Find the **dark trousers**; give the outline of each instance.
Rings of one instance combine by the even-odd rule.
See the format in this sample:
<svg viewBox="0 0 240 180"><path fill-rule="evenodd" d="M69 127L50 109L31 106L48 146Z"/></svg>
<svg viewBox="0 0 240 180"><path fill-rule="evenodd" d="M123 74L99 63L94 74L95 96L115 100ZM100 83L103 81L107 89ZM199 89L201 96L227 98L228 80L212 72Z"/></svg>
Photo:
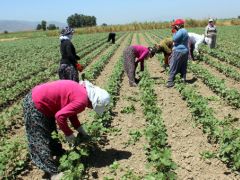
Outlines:
<svg viewBox="0 0 240 180"><path fill-rule="evenodd" d="M115 43L115 38L116 34L114 33L109 33L108 40L109 43L111 40L114 45Z"/></svg>
<svg viewBox="0 0 240 180"><path fill-rule="evenodd" d="M188 49L189 47L189 60L195 60L194 56L195 44L193 42L189 42L188 47L189 45Z"/></svg>
<svg viewBox="0 0 240 180"><path fill-rule="evenodd" d="M170 61L170 73L168 81L171 82L173 82L175 78L175 76L179 73L180 73L182 78L186 79L187 68L188 54L189 54L187 50L187 52L181 52L173 51L172 54Z"/></svg>

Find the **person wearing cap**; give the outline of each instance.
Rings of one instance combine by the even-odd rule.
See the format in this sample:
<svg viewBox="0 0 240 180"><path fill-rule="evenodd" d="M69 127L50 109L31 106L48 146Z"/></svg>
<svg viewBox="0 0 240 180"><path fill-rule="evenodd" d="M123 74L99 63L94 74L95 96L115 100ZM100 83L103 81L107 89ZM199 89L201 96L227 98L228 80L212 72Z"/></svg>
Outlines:
<svg viewBox="0 0 240 180"><path fill-rule="evenodd" d="M80 137L88 136L78 119L77 113L78 114L84 111L87 107L92 109L101 116L106 107L110 102L110 96L107 91L98 87L87 81L83 81L80 83L70 80L59 80L55 81L49 82L35 86L25 97L23 101L23 108L26 132L29 150L32 161L41 169L46 173L51 175L51 179L55 179L64 174L58 172L58 168L56 160L52 157L59 157L65 153L60 142L51 137L52 132L57 132L56 123L59 128L65 135L66 139L70 144L74 144L75 140L75 135L68 125L67 119L69 120L74 129L78 131Z"/></svg>
<svg viewBox="0 0 240 180"><path fill-rule="evenodd" d="M73 29L69 27L64 27L66 28L62 29L60 37L60 49L61 55L60 66L58 72L60 80L61 79L67 79L79 82L79 76L77 64L78 64L77 61L78 60L80 59L76 52L75 48L71 41L73 34L74 30Z"/></svg>
<svg viewBox="0 0 240 180"><path fill-rule="evenodd" d="M160 43L155 45L157 52L157 53L161 53L161 51L164 55L164 66L163 64L164 72L169 65L169 58L172 52L173 44L173 40L170 38L166 38L162 40L161 39Z"/></svg>
<svg viewBox="0 0 240 180"><path fill-rule="evenodd" d="M170 59L170 72L167 84L168 89L169 88L174 86L174 81L175 77L179 72L184 83L186 81L187 65L189 51L188 50L188 38L189 38L187 30L184 27L184 23L186 22L182 19L177 19L177 21L176 19L172 25L172 29L173 27L175 32L176 31L173 35L173 48L172 53Z"/></svg>
<svg viewBox="0 0 240 180"><path fill-rule="evenodd" d="M110 42L111 40L112 44L115 44L115 41L116 33L112 32L110 32L108 36L108 41L106 42Z"/></svg>
<svg viewBox="0 0 240 180"><path fill-rule="evenodd" d="M200 35L195 33L190 32L188 33L189 37L188 43L189 53L189 60L195 60L194 56L194 52L196 52L196 54L199 54L199 50L198 48L200 44L205 43L205 39L204 35Z"/></svg>
<svg viewBox="0 0 240 180"><path fill-rule="evenodd" d="M151 47L147 47L140 45L134 45L127 47L123 52L124 67L124 71L125 71L129 79L129 85L132 87L136 87L137 85L136 79L135 76L136 69L139 63L140 63L140 70L143 71L144 71L144 60L148 59L149 57L151 58L155 55L156 51L156 49Z"/></svg>
<svg viewBox="0 0 240 180"><path fill-rule="evenodd" d="M215 48L216 44L217 33L217 29L215 25L214 26L214 21L211 17L208 22L208 24L205 29L205 36L209 38L208 44L210 49Z"/></svg>

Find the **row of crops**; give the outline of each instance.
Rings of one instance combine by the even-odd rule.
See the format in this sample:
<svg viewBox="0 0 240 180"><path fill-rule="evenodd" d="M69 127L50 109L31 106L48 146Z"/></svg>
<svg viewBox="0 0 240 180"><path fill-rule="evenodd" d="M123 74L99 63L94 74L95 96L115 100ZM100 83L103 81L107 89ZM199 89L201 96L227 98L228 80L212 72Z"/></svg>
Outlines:
<svg viewBox="0 0 240 180"><path fill-rule="evenodd" d="M219 119L215 117L213 109L208 106L208 99L199 94L197 88L193 86L187 86L179 81L176 87L178 89L184 100L186 100L193 116L196 121L202 125L204 133L207 133L211 142L218 143L219 147L218 151L216 155L218 157L229 166L234 170L239 171L240 165L240 137L240 133L239 124L237 127L234 123L234 121L239 121L239 117ZM223 79L221 79L214 75L205 68L202 64L194 63L190 62L188 67L189 71L193 73L197 77L201 79L203 83L207 86L227 103L234 108L239 109L240 101L240 90L235 88L227 87ZM219 73L222 73L228 77L232 78L238 82L239 70L237 64L240 63L240 60L236 53L232 53L228 54L228 49L222 48L210 50L206 47L200 47L203 53L198 60L203 61L219 71ZM153 32L149 32L148 35L149 37L145 36L149 43L150 44L156 43L164 37L169 36L165 33ZM156 37L161 37L156 41L150 41L149 36L156 40ZM235 27L228 32L228 34L232 31L234 32L237 27ZM162 58L160 55L159 59L162 63ZM237 48L237 45L233 46Z"/></svg>
<svg viewBox="0 0 240 180"><path fill-rule="evenodd" d="M23 128L23 121L21 103L22 98L31 88L37 84L48 81L58 79L57 71L59 60L59 43L56 37L44 38L24 39L11 42L0 42L3 51L0 52L1 69L3 73L1 77L0 104L0 177L7 179L16 177L31 166ZM144 132L144 137L147 141L147 145L142 145L147 158L148 169L146 174L142 175L138 175L134 174L134 170L125 172L121 179L177 179L176 169L178 165L172 160L171 153L171 148L168 144L168 136L162 114L162 107L158 107L157 96L155 90L156 82L151 78L151 74L146 66L145 72L141 75L141 80L139 84L141 109L144 115L143 117L146 121ZM201 124L203 132L207 134L209 140L213 145L217 144L217 151L208 153L209 157L216 157L226 164L231 170L237 174L240 170L240 140L239 117L230 117L222 119L217 118L214 111L209 105L209 99L203 96L194 85L183 84L180 80L177 80L176 87L180 95L187 104L193 118L197 124ZM114 109L119 100L119 94L121 91L123 76L123 58L120 53L111 73L108 76L104 88L111 94L112 102L108 110L100 117L93 113L89 113L89 118L84 125L91 136L91 139L83 140L81 138L78 147L69 147L69 153L61 158L60 163L60 169L65 173L65 179L79 179L88 177L87 172L90 167L88 160L93 154L98 152L99 148L104 147L109 135L116 129L110 125L114 117ZM240 104L240 90L232 87L228 87L224 81L207 70L204 65L206 63L212 68L216 69L219 73L239 83L239 43L233 35L239 27L223 27L219 34L218 41L220 47L215 50L210 50L205 47L201 47L202 54L199 59L199 63L189 63L189 72L193 74L224 102L235 110L239 110ZM81 58L80 63L84 65L85 69L85 77L92 81L97 79L106 66L111 63L112 58L120 48L130 45L133 41L141 44L139 33L149 45L157 43L163 38L171 35L168 30L155 30L135 33L118 33L116 44L112 45L106 42L107 33L75 36L73 42L75 46L78 54ZM114 179L114 173L119 166L118 162L114 161L109 167L112 171L112 176L105 177L105 179ZM162 55L156 55L160 65L163 61ZM201 29L191 29L191 31L201 33ZM59 138L64 142L64 139L60 136ZM138 141L138 137L134 141Z"/></svg>

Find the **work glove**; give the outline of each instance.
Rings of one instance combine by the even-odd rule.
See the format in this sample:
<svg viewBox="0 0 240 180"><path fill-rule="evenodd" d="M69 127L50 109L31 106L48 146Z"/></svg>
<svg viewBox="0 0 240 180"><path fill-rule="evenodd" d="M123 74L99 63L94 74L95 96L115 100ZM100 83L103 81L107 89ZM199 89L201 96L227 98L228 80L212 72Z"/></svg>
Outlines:
<svg viewBox="0 0 240 180"><path fill-rule="evenodd" d="M87 132L84 130L82 126L80 126L77 130L80 134L84 136L88 136Z"/></svg>
<svg viewBox="0 0 240 180"><path fill-rule="evenodd" d="M82 72L84 68L83 67L81 64L77 63L76 66L76 67L79 72Z"/></svg>
<svg viewBox="0 0 240 180"><path fill-rule="evenodd" d="M74 135L75 134L71 134L71 135L65 137L67 141L70 145L74 145L76 139Z"/></svg>
<svg viewBox="0 0 240 180"><path fill-rule="evenodd" d="M91 140L91 136L89 136L87 132L84 130L82 126L81 126L77 129L78 133L77 138L78 143L77 141L78 144L82 142L85 142Z"/></svg>

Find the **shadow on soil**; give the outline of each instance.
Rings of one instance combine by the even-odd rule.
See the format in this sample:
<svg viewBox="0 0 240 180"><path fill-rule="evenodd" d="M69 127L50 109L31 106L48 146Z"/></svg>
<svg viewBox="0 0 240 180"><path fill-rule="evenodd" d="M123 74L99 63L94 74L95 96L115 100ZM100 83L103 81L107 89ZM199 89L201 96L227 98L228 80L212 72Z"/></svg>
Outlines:
<svg viewBox="0 0 240 180"><path fill-rule="evenodd" d="M195 83L197 80L198 79L194 77L191 79L186 80L186 83L191 84Z"/></svg>
<svg viewBox="0 0 240 180"><path fill-rule="evenodd" d="M112 149L100 150L102 149L97 149L92 153L91 154L89 158L88 157L88 162L87 162L89 167L93 167L98 168L105 167L110 165L113 164L114 161L116 161L124 159L128 159L132 154L131 152L127 151L118 150L114 149L110 148Z"/></svg>

